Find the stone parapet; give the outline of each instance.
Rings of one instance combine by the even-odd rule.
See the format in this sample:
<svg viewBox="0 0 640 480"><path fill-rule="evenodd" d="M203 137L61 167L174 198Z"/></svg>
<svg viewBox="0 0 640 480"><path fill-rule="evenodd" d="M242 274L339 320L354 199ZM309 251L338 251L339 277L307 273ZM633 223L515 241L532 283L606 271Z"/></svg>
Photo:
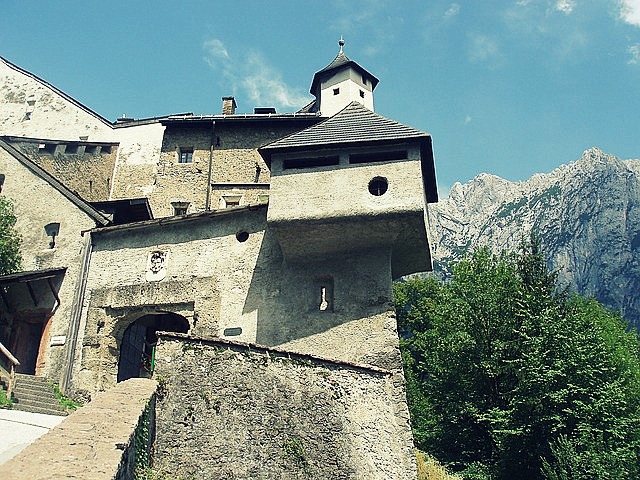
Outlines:
<svg viewBox="0 0 640 480"><path fill-rule="evenodd" d="M95 480L121 480L133 478L136 454L136 430L143 415L145 414L146 428L152 430L154 423L154 407L157 382L148 379L134 378L118 384L108 391L97 394L92 401L68 417L64 421L26 448L15 457L0 466L0 477L4 480L49 480L75 478L83 478ZM141 448L148 448L149 442Z"/></svg>

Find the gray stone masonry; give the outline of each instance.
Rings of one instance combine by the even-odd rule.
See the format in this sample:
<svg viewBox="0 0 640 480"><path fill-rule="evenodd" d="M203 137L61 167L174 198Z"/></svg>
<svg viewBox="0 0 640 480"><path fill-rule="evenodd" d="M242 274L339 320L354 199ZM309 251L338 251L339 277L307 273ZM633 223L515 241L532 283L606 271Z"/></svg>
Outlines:
<svg viewBox="0 0 640 480"><path fill-rule="evenodd" d="M100 393L88 404L69 416L64 421L26 448L15 457L0 466L0 477L4 480L51 480L72 478L98 480L122 480L132 478L135 457L134 440L136 427L148 404L153 404L157 383L153 380L136 378L120 383L109 391ZM153 416L148 421L153 425Z"/></svg>
<svg viewBox="0 0 640 480"><path fill-rule="evenodd" d="M381 369L235 342L196 338L181 334L162 334L157 351L155 377L159 384L157 408L157 433L153 468L174 478L247 479L367 479L416 479L416 472L413 457L413 445L404 395L403 375Z"/></svg>

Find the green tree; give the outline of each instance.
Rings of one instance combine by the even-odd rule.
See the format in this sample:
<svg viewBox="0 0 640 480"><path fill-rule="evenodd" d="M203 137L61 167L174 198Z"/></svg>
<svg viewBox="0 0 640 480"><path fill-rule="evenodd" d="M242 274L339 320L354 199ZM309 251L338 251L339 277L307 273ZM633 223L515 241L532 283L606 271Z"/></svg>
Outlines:
<svg viewBox="0 0 640 480"><path fill-rule="evenodd" d="M495 255L486 250L478 250L455 266L452 280L443 284L429 278L397 283L394 288L414 437L418 448L431 454L468 478L547 478L551 479L634 478L640 475L640 356L637 333L626 331L623 319L592 300L574 296L558 290L556 275L547 270L537 239L533 238L518 254Z"/></svg>
<svg viewBox="0 0 640 480"><path fill-rule="evenodd" d="M0 195L0 275L3 275L19 271L21 267L20 245L21 241L19 236L14 227L16 222L16 218L14 214L13 202Z"/></svg>

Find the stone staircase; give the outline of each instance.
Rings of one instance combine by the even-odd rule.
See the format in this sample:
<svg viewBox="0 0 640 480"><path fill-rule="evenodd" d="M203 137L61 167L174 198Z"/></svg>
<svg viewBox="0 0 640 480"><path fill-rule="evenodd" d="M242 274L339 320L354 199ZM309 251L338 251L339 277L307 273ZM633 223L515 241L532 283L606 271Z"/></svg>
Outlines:
<svg viewBox="0 0 640 480"><path fill-rule="evenodd" d="M13 409L37 413L53 415L68 415L65 407L61 406L51 384L44 378L31 375L21 374L16 374L16 382L13 394Z"/></svg>

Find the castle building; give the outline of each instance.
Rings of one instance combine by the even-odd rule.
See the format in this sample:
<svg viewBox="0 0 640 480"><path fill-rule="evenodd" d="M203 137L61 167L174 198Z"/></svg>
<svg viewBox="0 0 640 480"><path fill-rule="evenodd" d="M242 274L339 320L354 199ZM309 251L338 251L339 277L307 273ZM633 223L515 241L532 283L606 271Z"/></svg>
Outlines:
<svg viewBox="0 0 640 480"><path fill-rule="evenodd" d="M404 396L391 279L432 268L427 231L427 204L438 201L430 135L374 113L373 94L379 80L344 54L342 40L337 58L314 75L310 90L316 99L296 113L276 113L275 109L256 108L253 113L238 113L234 97L222 98L222 113L209 115L180 114L139 120L127 118L108 121L43 80L0 57L0 167L2 194L13 199L22 242L23 272L0 276L0 341L20 362L18 372L46 377L67 391L88 396L132 377L153 375L159 332L175 332L168 342L185 337L220 340L231 345L248 345L391 373L393 398ZM407 446L408 421L405 403L399 402L393 421Z"/></svg>

